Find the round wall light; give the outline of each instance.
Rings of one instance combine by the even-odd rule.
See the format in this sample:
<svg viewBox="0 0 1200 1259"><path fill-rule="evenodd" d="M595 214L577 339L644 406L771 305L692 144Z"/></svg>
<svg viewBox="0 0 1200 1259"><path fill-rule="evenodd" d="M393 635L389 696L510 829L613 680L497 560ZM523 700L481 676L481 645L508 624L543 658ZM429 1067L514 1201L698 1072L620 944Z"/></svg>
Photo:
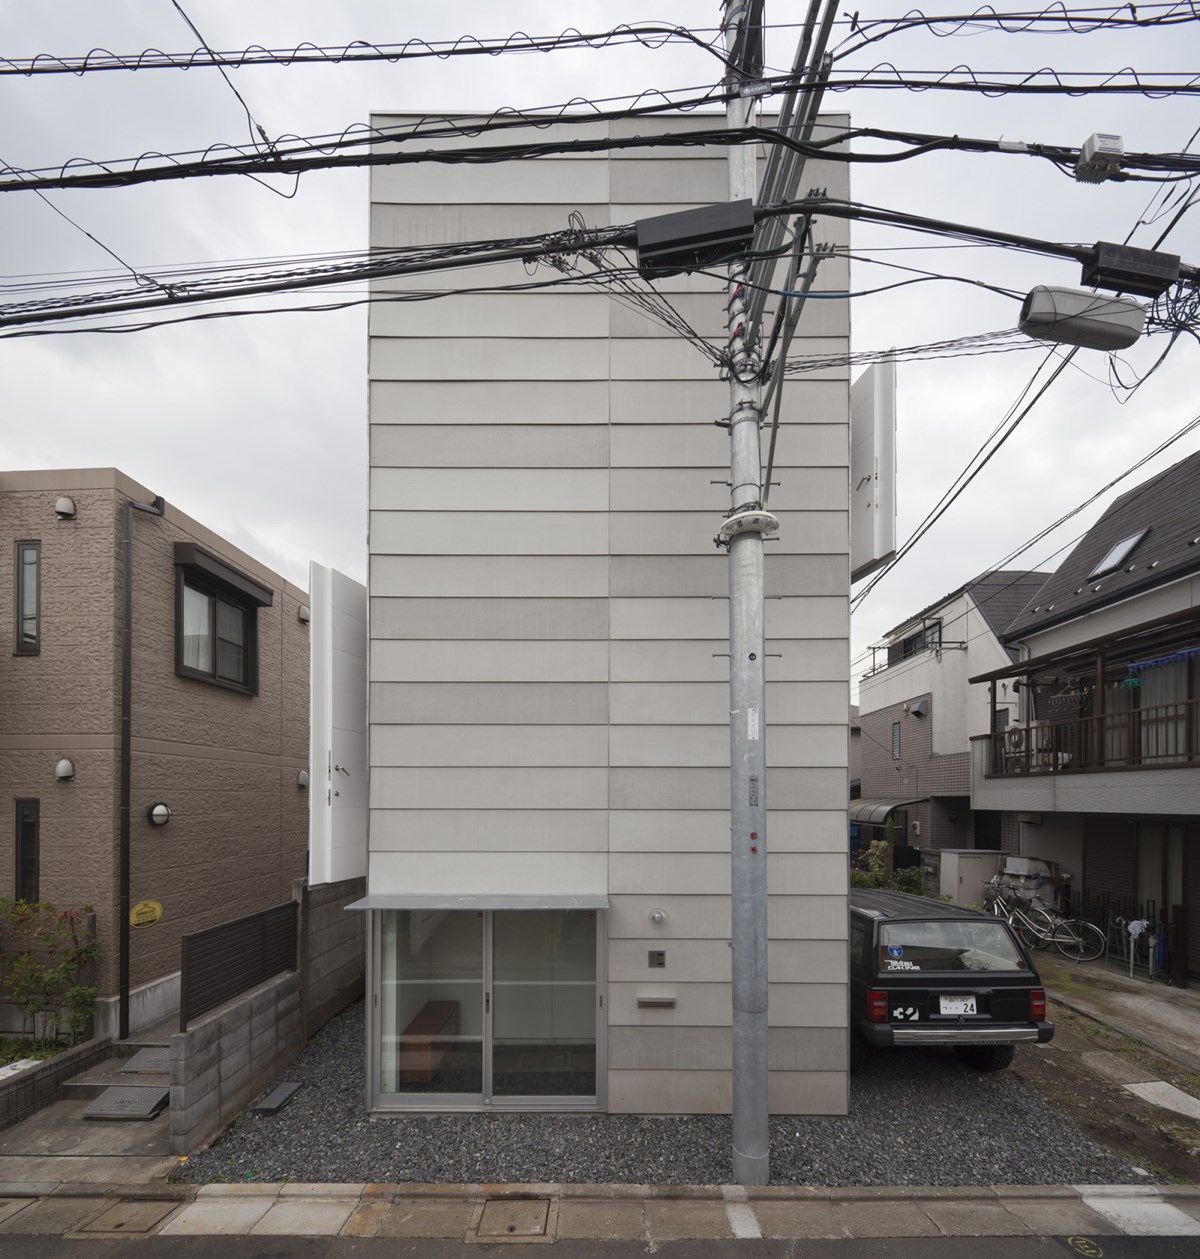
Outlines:
<svg viewBox="0 0 1200 1259"><path fill-rule="evenodd" d="M666 911L660 908L656 908L649 911L648 918L650 922L656 925L662 925L666 921L668 916Z"/></svg>
<svg viewBox="0 0 1200 1259"><path fill-rule="evenodd" d="M172 812L169 806L163 802L156 802L147 809L147 820L153 825L157 827L165 826L170 820Z"/></svg>
<svg viewBox="0 0 1200 1259"><path fill-rule="evenodd" d="M73 762L70 758L64 757L57 761L54 770L54 776L56 781L65 782L75 781L75 767Z"/></svg>

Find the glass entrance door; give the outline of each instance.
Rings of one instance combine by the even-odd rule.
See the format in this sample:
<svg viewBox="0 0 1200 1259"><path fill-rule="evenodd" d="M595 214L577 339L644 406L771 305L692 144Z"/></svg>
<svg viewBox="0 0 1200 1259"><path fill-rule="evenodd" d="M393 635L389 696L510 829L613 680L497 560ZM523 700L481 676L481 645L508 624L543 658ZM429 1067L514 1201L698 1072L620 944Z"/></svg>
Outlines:
<svg viewBox="0 0 1200 1259"><path fill-rule="evenodd" d="M597 924L595 911L497 911L492 914L491 1094L497 1101L524 1098L579 1098L596 1096L597 957Z"/></svg>
<svg viewBox="0 0 1200 1259"><path fill-rule="evenodd" d="M469 1105L482 1099L484 1064L484 931L486 916L483 912L394 910L381 913L379 1091L426 1104Z"/></svg>
<svg viewBox="0 0 1200 1259"><path fill-rule="evenodd" d="M587 1107L598 1104L597 1029L601 994L598 982L598 913L593 910L389 910L380 912L377 963L378 987L377 1052L379 1105L393 1109Z"/></svg>

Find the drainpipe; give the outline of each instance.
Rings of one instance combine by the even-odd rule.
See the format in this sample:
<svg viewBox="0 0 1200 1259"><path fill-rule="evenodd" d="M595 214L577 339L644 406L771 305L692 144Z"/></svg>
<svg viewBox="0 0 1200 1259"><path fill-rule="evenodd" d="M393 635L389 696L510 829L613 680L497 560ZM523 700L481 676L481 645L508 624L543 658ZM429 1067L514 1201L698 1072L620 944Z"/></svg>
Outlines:
<svg viewBox="0 0 1200 1259"><path fill-rule="evenodd" d="M150 505L127 501L125 507L123 594L124 598L121 679L119 856L119 1039L123 1040L129 1037L130 949L131 828L130 824L131 778L132 638L133 574L133 514L135 510L162 517L165 510L164 500L158 495Z"/></svg>

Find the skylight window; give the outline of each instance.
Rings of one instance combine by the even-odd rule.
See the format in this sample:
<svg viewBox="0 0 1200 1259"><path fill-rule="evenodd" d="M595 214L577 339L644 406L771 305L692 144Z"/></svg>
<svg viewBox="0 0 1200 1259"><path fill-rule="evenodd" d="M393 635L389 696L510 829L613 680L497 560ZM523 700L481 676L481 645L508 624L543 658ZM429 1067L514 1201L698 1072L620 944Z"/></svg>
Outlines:
<svg viewBox="0 0 1200 1259"><path fill-rule="evenodd" d="M1147 527L1136 533L1128 536L1114 545L1088 575L1089 582L1119 569L1151 530Z"/></svg>

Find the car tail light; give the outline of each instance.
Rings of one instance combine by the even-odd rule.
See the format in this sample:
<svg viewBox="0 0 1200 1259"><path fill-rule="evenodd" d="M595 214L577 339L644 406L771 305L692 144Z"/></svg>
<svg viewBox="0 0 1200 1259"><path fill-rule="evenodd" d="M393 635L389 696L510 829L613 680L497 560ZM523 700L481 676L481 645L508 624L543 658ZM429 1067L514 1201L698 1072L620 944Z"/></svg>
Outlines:
<svg viewBox="0 0 1200 1259"><path fill-rule="evenodd" d="M881 990L868 990L867 995L867 1017L870 1022L887 1022L887 993Z"/></svg>
<svg viewBox="0 0 1200 1259"><path fill-rule="evenodd" d="M1045 990L1038 988L1030 991L1030 1017L1033 1022L1044 1021L1046 1017L1046 997Z"/></svg>

